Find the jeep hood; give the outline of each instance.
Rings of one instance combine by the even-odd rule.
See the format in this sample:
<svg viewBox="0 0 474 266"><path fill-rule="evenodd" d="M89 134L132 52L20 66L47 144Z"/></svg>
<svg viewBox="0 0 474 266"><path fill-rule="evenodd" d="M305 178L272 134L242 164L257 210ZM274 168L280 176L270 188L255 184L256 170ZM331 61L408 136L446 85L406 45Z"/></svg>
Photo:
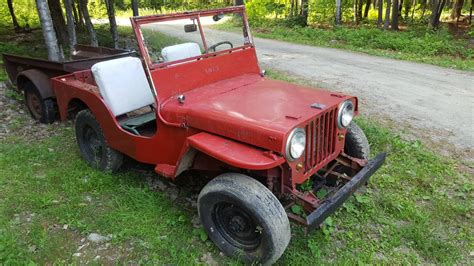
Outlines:
<svg viewBox="0 0 474 266"><path fill-rule="evenodd" d="M301 126L327 109L351 97L343 95L297 85L285 82L263 78L258 75L253 74L236 77L194 89L185 93L185 100L181 104L177 99L177 95L164 102L161 106L161 113L164 119L169 122L185 124L186 126L209 132L277 152L282 152L286 138L293 128ZM323 107L321 110L310 106L314 104L318 104Z"/></svg>

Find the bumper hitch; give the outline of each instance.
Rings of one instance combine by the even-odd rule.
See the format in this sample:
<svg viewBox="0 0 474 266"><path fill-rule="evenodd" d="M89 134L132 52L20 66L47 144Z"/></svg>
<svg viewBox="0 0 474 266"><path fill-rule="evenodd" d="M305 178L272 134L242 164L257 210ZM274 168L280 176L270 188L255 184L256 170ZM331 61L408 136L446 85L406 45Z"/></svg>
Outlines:
<svg viewBox="0 0 474 266"><path fill-rule="evenodd" d="M386 157L386 153L380 153L375 157L368 161L366 165L335 193L328 198L315 210L306 217L306 223L308 232L313 230L319 227L319 225L323 223L325 219L337 210L359 187L367 182L370 176L374 174L375 170L376 172L384 162Z"/></svg>

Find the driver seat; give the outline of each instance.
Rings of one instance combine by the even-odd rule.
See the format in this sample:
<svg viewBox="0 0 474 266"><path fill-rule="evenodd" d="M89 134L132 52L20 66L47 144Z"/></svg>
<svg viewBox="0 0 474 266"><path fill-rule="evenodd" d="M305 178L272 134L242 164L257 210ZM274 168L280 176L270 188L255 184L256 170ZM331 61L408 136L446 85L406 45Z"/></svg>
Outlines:
<svg viewBox="0 0 474 266"><path fill-rule="evenodd" d="M201 55L201 50L198 44L193 42L187 42L189 43L184 43L165 47L161 51L161 56L163 57L164 61L164 62L168 62L180 60L188 58L195 57Z"/></svg>

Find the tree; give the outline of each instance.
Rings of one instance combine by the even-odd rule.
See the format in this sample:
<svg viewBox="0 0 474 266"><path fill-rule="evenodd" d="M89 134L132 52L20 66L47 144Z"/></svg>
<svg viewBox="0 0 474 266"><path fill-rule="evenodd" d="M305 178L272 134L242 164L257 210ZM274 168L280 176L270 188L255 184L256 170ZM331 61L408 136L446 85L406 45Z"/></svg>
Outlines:
<svg viewBox="0 0 474 266"><path fill-rule="evenodd" d="M383 22L383 0L378 0L378 18L377 23L379 27Z"/></svg>
<svg viewBox="0 0 474 266"><path fill-rule="evenodd" d="M65 44L69 43L68 42L68 36L66 24L63 13L61 5L59 0L48 0L48 3L49 9L53 23L53 26L56 32L56 35L59 37L60 43Z"/></svg>
<svg viewBox="0 0 474 266"><path fill-rule="evenodd" d="M43 35L48 53L48 59L54 61L62 61L63 57L62 53L59 47L54 28L51 16L46 0L35 0L39 18L42 28Z"/></svg>
<svg viewBox="0 0 474 266"><path fill-rule="evenodd" d="M88 0L78 0L79 8L83 15L85 22L87 30L90 36L90 41L92 46L98 46L98 42L96 34L92 24L88 10L87 3L88 5Z"/></svg>
<svg viewBox="0 0 474 266"><path fill-rule="evenodd" d="M116 21L115 17L115 13L114 0L105 0L106 7L109 20L110 30L112 37L114 48L118 48L119 46L119 38L118 34Z"/></svg>
<svg viewBox="0 0 474 266"><path fill-rule="evenodd" d="M9 10L12 20L15 31L18 31L20 28L15 14L14 11L12 0L7 0L7 2Z"/></svg>
<svg viewBox="0 0 474 266"><path fill-rule="evenodd" d="M133 12L133 16L139 16L138 5L138 0L131 0L131 4Z"/></svg>
<svg viewBox="0 0 474 266"><path fill-rule="evenodd" d="M69 39L69 44L70 52L72 53L74 52L74 48L77 42L75 27L74 17L73 12L73 4L72 0L64 0L64 4L66 12L67 24L68 33Z"/></svg>
<svg viewBox="0 0 474 266"><path fill-rule="evenodd" d="M430 23L432 28L435 29L439 27L440 19L441 14L443 9L446 4L446 0L437 0L433 5L431 19L430 18Z"/></svg>
<svg viewBox="0 0 474 266"><path fill-rule="evenodd" d="M391 4L391 0L386 0L387 2L386 10L385 15L384 29L388 29L390 24L390 16Z"/></svg>
<svg viewBox="0 0 474 266"><path fill-rule="evenodd" d="M343 1L339 0L336 0L336 12L335 23L336 25L340 25L341 23L342 4L341 2Z"/></svg>
<svg viewBox="0 0 474 266"><path fill-rule="evenodd" d="M308 24L308 7L309 3L307 2L310 0L301 0L301 10L300 15L302 19L302 22L303 26L307 26Z"/></svg>
<svg viewBox="0 0 474 266"><path fill-rule="evenodd" d="M462 8L464 4L464 0L455 0L454 6L453 6L451 14L451 19L454 20L454 19L459 20L459 16L460 17L462 12Z"/></svg>
<svg viewBox="0 0 474 266"><path fill-rule="evenodd" d="M399 30L398 25L399 7L399 0L393 0L392 14L392 18L391 29L394 30Z"/></svg>
<svg viewBox="0 0 474 266"><path fill-rule="evenodd" d="M368 16L368 15L371 3L371 0L366 0L366 4L364 12L364 16L362 17L367 18Z"/></svg>
<svg viewBox="0 0 474 266"><path fill-rule="evenodd" d="M362 18L362 0L354 0L354 20L356 24L359 24Z"/></svg>

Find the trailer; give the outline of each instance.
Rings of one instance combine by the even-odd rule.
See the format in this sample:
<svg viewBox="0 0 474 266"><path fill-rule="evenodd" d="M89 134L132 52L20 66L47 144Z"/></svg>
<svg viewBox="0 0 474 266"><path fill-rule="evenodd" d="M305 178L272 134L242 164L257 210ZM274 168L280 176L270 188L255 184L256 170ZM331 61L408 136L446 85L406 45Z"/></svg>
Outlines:
<svg viewBox="0 0 474 266"><path fill-rule="evenodd" d="M24 94L25 102L30 113L34 119L42 123L52 123L58 117L56 97L52 88L50 78L71 73L78 71L89 69L95 64L99 62L129 56L137 56L137 52L123 49L115 49L104 47L96 47L85 45L76 45L74 53L70 61L57 62L43 59L27 57L9 54L3 54L3 61L6 72L12 85L17 89Z"/></svg>

